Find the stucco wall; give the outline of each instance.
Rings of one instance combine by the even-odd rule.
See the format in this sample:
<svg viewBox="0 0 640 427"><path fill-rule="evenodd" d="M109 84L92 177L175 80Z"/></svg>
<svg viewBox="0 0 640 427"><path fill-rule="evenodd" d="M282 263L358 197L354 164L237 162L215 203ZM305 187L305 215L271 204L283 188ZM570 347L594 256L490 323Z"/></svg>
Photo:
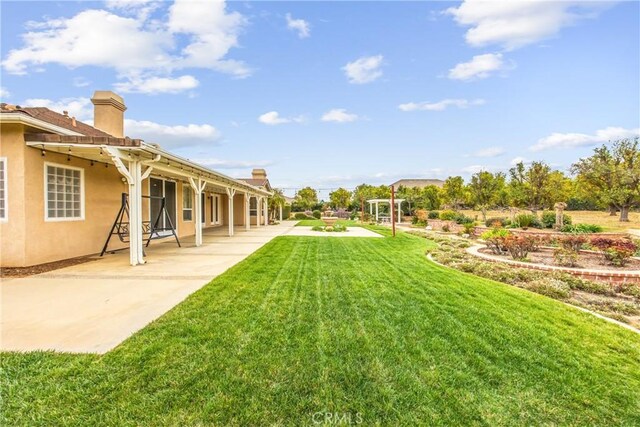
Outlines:
<svg viewBox="0 0 640 427"><path fill-rule="evenodd" d="M3 124L1 128L0 151L0 157L6 158L7 176L7 221L0 222L0 265L5 266L13 265L18 266L24 264L25 257L24 236L25 229L24 206L25 202L24 193L24 154L25 148L22 125Z"/></svg>

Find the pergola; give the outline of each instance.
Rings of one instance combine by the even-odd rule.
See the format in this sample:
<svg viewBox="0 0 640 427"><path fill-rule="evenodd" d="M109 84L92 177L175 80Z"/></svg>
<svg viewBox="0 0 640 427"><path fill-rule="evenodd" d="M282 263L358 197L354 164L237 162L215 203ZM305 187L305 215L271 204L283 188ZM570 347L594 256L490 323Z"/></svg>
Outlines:
<svg viewBox="0 0 640 427"><path fill-rule="evenodd" d="M389 204L392 210L391 203L392 203L391 199L371 199L366 201L369 203L369 213L373 216L373 207L375 204L375 213L376 223L379 219L379 203L385 203ZM394 201L397 205L397 212L398 210L397 219L397 223L401 223L401 203L405 201L405 199L395 199Z"/></svg>

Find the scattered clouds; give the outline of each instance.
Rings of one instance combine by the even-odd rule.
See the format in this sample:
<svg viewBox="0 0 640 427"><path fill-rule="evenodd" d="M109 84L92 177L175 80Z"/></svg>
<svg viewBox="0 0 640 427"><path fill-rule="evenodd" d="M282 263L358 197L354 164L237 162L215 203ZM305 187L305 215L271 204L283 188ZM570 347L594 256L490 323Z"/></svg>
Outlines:
<svg viewBox="0 0 640 427"><path fill-rule="evenodd" d="M619 127L609 127L598 130L593 134L575 133L553 133L546 137L539 139L537 143L530 147L530 151L540 151L549 149L566 148L587 147L623 138L631 138L640 136L640 128L630 129Z"/></svg>
<svg viewBox="0 0 640 427"><path fill-rule="evenodd" d="M303 19L296 19L292 18L291 13L286 13L287 28L297 32L299 38L306 38L310 36L310 24Z"/></svg>
<svg viewBox="0 0 640 427"><path fill-rule="evenodd" d="M19 105L27 107L45 107L61 114L65 111L68 111L69 116L74 117L81 121L92 121L93 117L93 106L89 98L82 97L72 98L64 98L56 101L48 99L38 98L27 99Z"/></svg>
<svg viewBox="0 0 640 427"><path fill-rule="evenodd" d="M208 167L216 169L245 169L262 168L270 166L274 164L274 162L270 160L248 161L226 160L214 158L195 158L197 159L192 159L194 162L202 165Z"/></svg>
<svg viewBox="0 0 640 427"><path fill-rule="evenodd" d="M215 143L221 136L219 131L214 127L208 124L193 124L169 126L149 121L141 121L125 119L124 124L125 130L125 134L134 138L140 138L144 140L148 143L158 143L164 148L177 148Z"/></svg>
<svg viewBox="0 0 640 427"><path fill-rule="evenodd" d="M134 89L140 86L138 82L149 82L146 87L152 86L154 81L162 91L168 81L174 81L172 93L179 90L181 84L187 90L193 88L193 81L186 85L184 76L176 78L171 76L175 71L187 68L205 68L241 77L249 76L251 71L243 62L225 58L231 49L238 46L238 37L247 24L246 18L237 12L228 12L224 1L202 1L176 0L161 19L151 19L150 12L156 8L157 2L124 0L107 2L108 9L88 9L68 18L48 19L42 22L30 22L26 33L22 34L23 46L9 51L2 63L4 70L12 74L26 74L32 67L36 69L48 64L56 64L69 68L88 66L107 68L115 71L120 83L142 93L151 93ZM158 83L162 78L167 79L164 85Z"/></svg>
<svg viewBox="0 0 640 427"><path fill-rule="evenodd" d="M520 156L513 158L510 162L510 166L512 166L512 167L518 164L519 163L524 163L525 165L531 163L531 159L530 161L529 159Z"/></svg>
<svg viewBox="0 0 640 427"><path fill-rule="evenodd" d="M79 76L80 77L75 77L72 82L73 86L80 88L82 87L86 87L92 84L92 82L87 79L83 77Z"/></svg>
<svg viewBox="0 0 640 427"><path fill-rule="evenodd" d="M344 109L332 109L324 114L321 119L322 121L327 122L333 122L342 123L353 122L359 119L359 117L357 114L349 113Z"/></svg>
<svg viewBox="0 0 640 427"><path fill-rule="evenodd" d="M509 70L514 68L513 62L509 61L505 62L501 53L488 53L474 56L469 62L459 63L453 68L449 70L448 77L450 79L468 81L486 78L497 72Z"/></svg>
<svg viewBox="0 0 640 427"><path fill-rule="evenodd" d="M375 55L377 56L362 57L352 62L347 63L342 69L347 77L349 82L355 84L364 84L372 82L376 80L383 75L382 69L380 69L383 63L383 55Z"/></svg>
<svg viewBox="0 0 640 427"><path fill-rule="evenodd" d="M0 98L9 98L11 95L9 91L4 87L0 87Z"/></svg>
<svg viewBox="0 0 640 427"><path fill-rule="evenodd" d="M467 107L482 105L486 102L482 99L469 100L463 99L445 99L438 102L431 103L427 102L416 103L412 102L399 105L399 109L406 112L422 110L425 111L441 111L445 110L449 107L456 107L460 109L469 108Z"/></svg>
<svg viewBox="0 0 640 427"><path fill-rule="evenodd" d="M195 77L188 75L184 75L176 78L162 77L134 78L128 81L114 84L114 88L118 91L125 93L135 93L152 94L169 93L173 94L196 88L200 83Z"/></svg>
<svg viewBox="0 0 640 427"><path fill-rule="evenodd" d="M473 153L473 157L484 158L491 158L498 157L506 153L506 150L502 147L490 147L482 149L481 149Z"/></svg>
<svg viewBox="0 0 640 427"><path fill-rule="evenodd" d="M452 16L457 23L463 26L470 27L465 35L465 39L468 44L475 47L481 47L491 45L498 45L507 50L513 50L555 36L562 28L576 24L580 20L597 16L599 12L611 6L611 2L580 1L546 1L528 0L506 1L488 1L466 0L457 7L448 8L445 13Z"/></svg>
<svg viewBox="0 0 640 427"><path fill-rule="evenodd" d="M258 121L264 124L269 125L276 125L290 123L294 122L297 123L301 123L305 121L303 116L285 118L287 117L281 117L277 111L270 111L258 117Z"/></svg>

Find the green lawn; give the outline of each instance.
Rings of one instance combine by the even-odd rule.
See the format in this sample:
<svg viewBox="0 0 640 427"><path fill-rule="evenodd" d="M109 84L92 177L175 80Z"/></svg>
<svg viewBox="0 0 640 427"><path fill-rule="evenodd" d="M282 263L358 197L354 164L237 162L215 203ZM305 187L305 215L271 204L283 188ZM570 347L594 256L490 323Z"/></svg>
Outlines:
<svg viewBox="0 0 640 427"><path fill-rule="evenodd" d="M322 220L318 219L309 219L305 220L300 220L295 226L311 226L309 227L318 226L323 226L326 224ZM339 220L335 222L338 224L350 227L355 226L361 226L361 223L359 221L349 220Z"/></svg>
<svg viewBox="0 0 640 427"><path fill-rule="evenodd" d="M44 353L2 354L2 425L312 425L315 413L326 411L370 424L395 425L640 425L640 336L555 301L522 290L435 266L424 258L427 240L402 233L395 239L279 237L108 354L99 356Z"/></svg>

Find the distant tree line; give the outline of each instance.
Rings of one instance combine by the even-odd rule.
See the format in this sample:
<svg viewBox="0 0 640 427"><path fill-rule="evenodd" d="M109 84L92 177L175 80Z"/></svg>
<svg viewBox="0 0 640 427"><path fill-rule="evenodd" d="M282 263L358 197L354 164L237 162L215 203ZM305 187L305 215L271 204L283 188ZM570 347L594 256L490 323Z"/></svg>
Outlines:
<svg viewBox="0 0 640 427"><path fill-rule="evenodd" d="M592 156L578 160L570 169L572 175L568 176L561 171L554 170L543 161L535 161L529 164L521 162L512 167L507 173L483 171L473 174L467 183L460 175L447 178L442 188L432 185L421 188L409 188L401 186L396 189L396 197L406 201L403 205L404 213L411 215L416 209L437 210L445 206L452 209L473 208L481 211L484 220L489 209L515 207L529 210L533 213L546 209L552 209L556 202L566 202L568 210L609 210L613 216L620 212L620 221L629 221L629 211L640 206L640 163L639 138L619 140L611 144L596 148ZM316 190L309 187L298 190L292 210L307 210L331 208L362 211L363 207L368 212L367 200L377 198L390 199L390 187L385 185L375 186L362 183L352 191L340 188L330 193L328 202L319 201Z"/></svg>

